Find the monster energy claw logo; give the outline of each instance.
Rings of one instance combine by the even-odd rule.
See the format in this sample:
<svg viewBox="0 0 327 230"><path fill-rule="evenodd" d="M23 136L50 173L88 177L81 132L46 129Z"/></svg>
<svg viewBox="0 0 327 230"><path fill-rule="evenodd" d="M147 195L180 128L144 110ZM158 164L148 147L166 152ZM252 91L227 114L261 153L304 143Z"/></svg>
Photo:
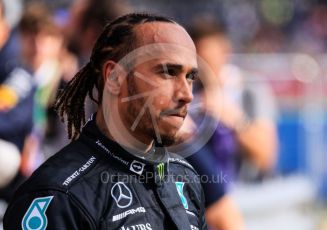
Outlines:
<svg viewBox="0 0 327 230"><path fill-rule="evenodd" d="M185 209L188 209L188 203L186 198L183 193L184 182L175 182L177 191L179 196L180 196L180 198Z"/></svg>
<svg viewBox="0 0 327 230"><path fill-rule="evenodd" d="M164 163L161 163L157 165L157 169L158 175L161 181L163 179L164 175Z"/></svg>
<svg viewBox="0 0 327 230"><path fill-rule="evenodd" d="M21 224L23 230L45 230L47 226L47 218L45 214L46 211L53 197L54 196L49 196L47 197L37 198L33 200L27 211L24 216Z"/></svg>

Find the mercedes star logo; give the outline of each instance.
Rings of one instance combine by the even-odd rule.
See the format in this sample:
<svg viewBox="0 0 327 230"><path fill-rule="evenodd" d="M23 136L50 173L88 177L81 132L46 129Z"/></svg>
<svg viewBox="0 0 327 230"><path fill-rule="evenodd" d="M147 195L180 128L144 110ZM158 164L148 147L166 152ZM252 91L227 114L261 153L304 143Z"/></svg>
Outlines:
<svg viewBox="0 0 327 230"><path fill-rule="evenodd" d="M114 199L115 200L118 207L121 208L125 208L130 206L132 202L133 199L132 194L129 188L122 182L117 182L112 188L111 190L111 194Z"/></svg>

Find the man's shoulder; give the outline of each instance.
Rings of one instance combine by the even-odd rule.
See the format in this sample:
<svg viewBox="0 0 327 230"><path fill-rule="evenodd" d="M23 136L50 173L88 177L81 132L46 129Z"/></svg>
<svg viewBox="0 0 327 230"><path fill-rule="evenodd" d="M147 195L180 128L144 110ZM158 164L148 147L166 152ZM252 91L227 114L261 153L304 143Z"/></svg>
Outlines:
<svg viewBox="0 0 327 230"><path fill-rule="evenodd" d="M101 165L101 160L102 156L96 152L80 141L73 141L51 157L41 165L21 187L18 191L18 193L27 193L40 190L54 190L66 192L70 190L72 186L73 186L79 183L83 183L83 178L87 176L95 170Z"/></svg>
<svg viewBox="0 0 327 230"><path fill-rule="evenodd" d="M194 168L186 159L179 155L174 153L169 153L169 156L168 161L171 166L176 169L180 169L184 171L186 171L193 174L198 175L198 174Z"/></svg>
<svg viewBox="0 0 327 230"><path fill-rule="evenodd" d="M10 206L12 210L23 205L30 204L32 200L44 197L53 197L55 202L61 209L66 207L68 211L73 207L84 215L94 222L99 219L106 206L107 188L110 184L106 181L104 182L101 176L103 172L108 172L112 165L102 154L91 148L82 141L78 140L69 144L42 164L22 186L16 191L13 202ZM60 207L60 202L66 203Z"/></svg>

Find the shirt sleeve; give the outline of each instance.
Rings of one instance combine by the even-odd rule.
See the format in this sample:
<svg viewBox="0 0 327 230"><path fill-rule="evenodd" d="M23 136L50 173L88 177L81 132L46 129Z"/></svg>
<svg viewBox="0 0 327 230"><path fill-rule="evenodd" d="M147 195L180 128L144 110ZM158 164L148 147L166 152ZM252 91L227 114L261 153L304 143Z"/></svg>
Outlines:
<svg viewBox="0 0 327 230"><path fill-rule="evenodd" d="M49 230L56 229L66 230L83 229L96 229L95 225L90 216L77 200L76 200L70 195L66 193L55 191L47 191L43 192L36 192L18 197L12 201L7 210L4 217L4 229L10 230L19 229L45 229Z"/></svg>

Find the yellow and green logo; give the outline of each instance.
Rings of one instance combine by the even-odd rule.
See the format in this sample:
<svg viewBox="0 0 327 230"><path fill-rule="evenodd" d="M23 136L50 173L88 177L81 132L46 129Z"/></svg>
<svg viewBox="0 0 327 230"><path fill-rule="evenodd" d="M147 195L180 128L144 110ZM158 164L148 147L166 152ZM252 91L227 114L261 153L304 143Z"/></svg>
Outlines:
<svg viewBox="0 0 327 230"><path fill-rule="evenodd" d="M161 181L163 179L164 175L164 163L161 163L157 165L157 169L158 175Z"/></svg>

